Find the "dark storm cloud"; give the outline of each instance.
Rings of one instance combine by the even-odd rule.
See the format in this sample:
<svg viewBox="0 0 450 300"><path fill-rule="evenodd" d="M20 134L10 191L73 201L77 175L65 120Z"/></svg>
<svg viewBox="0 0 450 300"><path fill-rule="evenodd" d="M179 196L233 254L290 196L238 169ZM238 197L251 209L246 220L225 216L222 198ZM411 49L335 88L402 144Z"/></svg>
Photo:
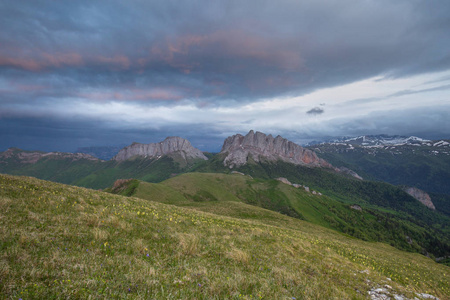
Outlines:
<svg viewBox="0 0 450 300"><path fill-rule="evenodd" d="M46 81L51 85L60 81L70 82L67 93L79 93L89 99L144 100L148 101L190 99L195 101L236 99L235 103L283 94L304 93L322 87L345 83L380 74L399 76L450 68L448 49L450 45L448 13L450 9L448 1L419 2L403 1L379 1L359 2L349 1L283 1L275 3L271 1L221 2L135 1L131 2L113 1L7 1L0 3L0 44L0 76L17 80ZM123 98L113 96L116 89L128 92ZM98 89L91 94L84 92L89 88Z"/></svg>
<svg viewBox="0 0 450 300"><path fill-rule="evenodd" d="M319 107L315 107L306 112L308 114L315 115L319 115L323 113L324 113L324 109L323 109Z"/></svg>
<svg viewBox="0 0 450 300"><path fill-rule="evenodd" d="M260 115L251 114L253 108L241 109L242 105L266 99L303 95L322 88L327 88L378 76L383 79L403 77L450 69L450 17L450 2L446 0L426 1L392 0L370 1L341 0L279 1L250 0L246 1L121 1L117 0L103 1L17 1L0 1L0 147L36 145L45 150L70 150L83 146L161 141L168 135L180 135L204 150L216 151L232 124L251 126L260 122ZM151 111L158 108L195 107L191 123L175 122L179 114L165 118L163 109L160 120L149 119L147 124L133 127L134 116L128 117L126 127L112 114L105 118L111 103L131 103L134 111ZM249 114L239 120L218 118L211 123L195 120L205 110L229 118L233 111L220 111L231 107ZM323 114L321 100L303 107L316 107L307 112L317 119L328 116L334 101L327 98L327 114ZM360 128L384 127L378 122L367 124L349 121L341 126L350 132L360 124ZM388 97L448 89L444 82L441 87L402 91ZM70 113L80 103L87 112ZM363 101L376 103L380 98L374 97ZM397 120L407 120L397 116L389 115ZM268 119L266 123L278 123Z"/></svg>
<svg viewBox="0 0 450 300"><path fill-rule="evenodd" d="M173 136L175 132L180 136L189 140L193 146L198 147L204 151L215 152L220 151L224 139L220 131L213 127L203 124L191 125L187 131L185 126L169 125L157 129L123 128L103 122L90 119L80 120L57 118L26 117L14 116L16 117L0 118L0 151L4 151L8 148L13 146L26 150L73 152L80 147L98 146L107 145L127 145L134 142L145 143L154 143L162 141L168 136Z"/></svg>

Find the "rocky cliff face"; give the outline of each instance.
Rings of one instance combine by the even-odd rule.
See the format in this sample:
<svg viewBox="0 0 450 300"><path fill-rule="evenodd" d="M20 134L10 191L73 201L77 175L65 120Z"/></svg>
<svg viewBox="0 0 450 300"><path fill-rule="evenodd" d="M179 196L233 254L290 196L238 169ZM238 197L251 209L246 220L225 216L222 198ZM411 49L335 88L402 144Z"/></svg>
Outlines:
<svg viewBox="0 0 450 300"><path fill-rule="evenodd" d="M252 129L245 137L239 134L228 137L224 142L221 152L225 154L224 165L231 168L245 165L250 155L257 162L262 160L273 161L281 160L299 165L334 168L324 160L317 157L315 153L279 136L274 138L270 135L266 135L260 132L255 133Z"/></svg>
<svg viewBox="0 0 450 300"><path fill-rule="evenodd" d="M357 173L352 170L345 167L339 167L338 170L342 173L347 174L361 180L363 180L363 178L357 174Z"/></svg>
<svg viewBox="0 0 450 300"><path fill-rule="evenodd" d="M53 152L27 151L22 150L17 148L10 148L5 151L0 153L0 163L4 163L6 164L11 160L21 163L29 164L33 164L43 158L58 159L71 159L72 161L76 161L84 159L89 160L95 161L99 160L99 159L90 155L82 153L75 153Z"/></svg>
<svg viewBox="0 0 450 300"><path fill-rule="evenodd" d="M416 199L429 208L433 210L435 210L435 207L431 200L430 196L425 192L417 188L413 187L405 187L403 190L410 195Z"/></svg>
<svg viewBox="0 0 450 300"><path fill-rule="evenodd" d="M193 147L190 142L185 139L178 137L167 137L164 141L157 143L146 144L134 143L126 147L119 151L117 155L113 157L113 160L119 161L123 161L135 156L147 158L158 158L162 156L177 153L181 155L183 159L187 160L194 159L200 159L207 160L206 156L198 149Z"/></svg>

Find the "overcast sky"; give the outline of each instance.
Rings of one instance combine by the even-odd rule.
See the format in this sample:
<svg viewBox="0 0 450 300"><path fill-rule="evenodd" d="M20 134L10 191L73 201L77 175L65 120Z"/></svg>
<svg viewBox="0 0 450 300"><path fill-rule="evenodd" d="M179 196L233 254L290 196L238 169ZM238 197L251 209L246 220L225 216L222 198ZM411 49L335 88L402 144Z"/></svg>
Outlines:
<svg viewBox="0 0 450 300"><path fill-rule="evenodd" d="M179 136L189 139L193 145L205 151L219 151L226 136L238 133L244 134L251 129L274 135L280 135L298 143L325 137L376 134L416 135L427 138L450 138L450 0L334 0L293 1L289 0L203 1L113 1L28 1L6 0L0 3L0 152L13 146L28 150L75 151L77 147L158 142L169 136Z"/></svg>

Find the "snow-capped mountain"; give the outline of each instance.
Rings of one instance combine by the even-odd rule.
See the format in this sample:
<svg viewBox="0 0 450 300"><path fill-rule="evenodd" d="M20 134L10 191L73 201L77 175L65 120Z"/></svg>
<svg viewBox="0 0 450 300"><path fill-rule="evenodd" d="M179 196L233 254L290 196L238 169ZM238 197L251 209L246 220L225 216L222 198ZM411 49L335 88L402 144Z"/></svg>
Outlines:
<svg viewBox="0 0 450 300"><path fill-rule="evenodd" d="M423 139L419 137L413 136L400 136L378 135L365 135L363 136L354 137L339 139L332 142L337 143L347 143L355 145L366 146L390 146L413 145L419 145L432 146L433 144L432 140Z"/></svg>
<svg viewBox="0 0 450 300"><path fill-rule="evenodd" d="M450 140L436 140L434 141L414 136L405 136L373 135L363 135L365 136L351 137L346 137L329 140L321 143L317 143L316 145L332 144L337 145L346 145L350 147L357 146L368 148L383 148L399 146L424 146L431 147L450 148Z"/></svg>
<svg viewBox="0 0 450 300"><path fill-rule="evenodd" d="M324 159L337 167L346 167L352 169L364 178L386 181L392 184L411 186L433 193L445 194L450 195L450 148L450 140L437 140L433 141L413 136L407 137L403 136L371 135L370 136L348 137L306 147L316 152L319 157Z"/></svg>

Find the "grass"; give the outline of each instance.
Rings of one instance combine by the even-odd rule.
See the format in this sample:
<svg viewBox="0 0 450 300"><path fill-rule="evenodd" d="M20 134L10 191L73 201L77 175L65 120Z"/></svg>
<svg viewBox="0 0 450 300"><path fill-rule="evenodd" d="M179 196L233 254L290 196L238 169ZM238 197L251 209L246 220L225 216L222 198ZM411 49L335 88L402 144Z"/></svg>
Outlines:
<svg viewBox="0 0 450 300"><path fill-rule="evenodd" d="M180 156L175 153L170 156L165 156L159 159L143 159L136 157L122 162L112 161L93 161L85 159L75 160L68 158L61 158L49 157L43 158L33 164L27 163L23 163L15 156L3 160L0 164L0 173L6 173L14 175L20 175L33 176L41 179L91 188L106 188L114 183L115 180L123 178L137 178L145 181L154 182L158 182L184 171L190 166L197 164L196 160L183 161ZM16 154L24 151L16 149Z"/></svg>
<svg viewBox="0 0 450 300"><path fill-rule="evenodd" d="M365 299L371 289L389 284L389 293L414 298L416 292L432 294L443 299L450 299L450 269L418 254L403 252L381 243L371 243L349 238L335 232L313 224L242 203L237 203L254 217L237 216L233 217L219 215L132 197L126 197L24 177L0 175L0 293L4 298L19 299L96 298L161 299Z"/></svg>
<svg viewBox="0 0 450 300"><path fill-rule="evenodd" d="M362 211L351 209L349 204L343 203L325 195L315 195L302 189L298 189L275 180L254 179L250 177L236 174L201 173L188 173L180 175L157 184L142 182L135 188L134 196L144 199L166 203L233 217L261 218L261 215L245 209L236 203L244 203L264 208L342 232L364 240L385 242L403 250L424 253L423 249L432 255L439 257L447 256L450 250L448 239L444 234L434 235L430 227L413 219L409 215L400 216L394 212L364 207ZM272 218L278 218L278 214ZM405 237L411 237L412 241Z"/></svg>

